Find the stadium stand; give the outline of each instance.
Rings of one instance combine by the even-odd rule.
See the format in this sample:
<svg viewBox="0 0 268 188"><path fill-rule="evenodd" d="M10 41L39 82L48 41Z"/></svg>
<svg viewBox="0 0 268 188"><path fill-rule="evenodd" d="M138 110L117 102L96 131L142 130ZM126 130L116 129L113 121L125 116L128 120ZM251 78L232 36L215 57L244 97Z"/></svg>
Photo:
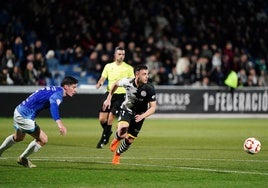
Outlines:
<svg viewBox="0 0 268 188"><path fill-rule="evenodd" d="M141 1L137 0L123 1L93 0L89 1L83 0L59 0L51 1L21 0L2 1L0 11L0 85L41 85L58 84L57 79L66 74L72 75L78 78L81 84L95 84L105 64L113 60L113 47L120 45L126 48L126 61L132 65L140 63L147 64L150 68L151 81L157 85L165 85L222 86L227 75L233 70L238 74L239 86L243 87L250 86L267 86L268 38L268 4L266 0L227 0L223 2L219 0L212 1L206 0L177 0ZM54 74L48 66L46 55L52 49L59 63L58 72Z"/></svg>

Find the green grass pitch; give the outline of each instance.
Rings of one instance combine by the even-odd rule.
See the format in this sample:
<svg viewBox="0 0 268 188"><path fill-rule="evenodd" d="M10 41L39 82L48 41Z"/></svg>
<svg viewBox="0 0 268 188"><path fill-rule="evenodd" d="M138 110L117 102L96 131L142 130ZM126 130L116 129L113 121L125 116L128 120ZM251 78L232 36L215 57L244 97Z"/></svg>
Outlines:
<svg viewBox="0 0 268 188"><path fill-rule="evenodd" d="M64 118L63 121L68 129L67 136L60 136L55 123L49 118L37 118L37 122L50 138L48 144L39 151L31 156L32 161L38 168L28 169L18 165L16 159L32 139L28 134L24 141L15 145L4 153L0 159L0 187L56 187L60 188L67 187L77 188L82 187L152 187L156 188L169 187L232 187L268 187L268 119L147 119L139 136L129 150L122 155L120 165L111 165L112 154L109 150L108 144L104 149L95 149L101 132L101 128L97 119ZM248 137L258 137L262 144L262 148L259 154L251 155L243 151L243 142ZM0 118L0 142L4 140L7 135L11 134L14 130L12 126L13 122L12 118Z"/></svg>

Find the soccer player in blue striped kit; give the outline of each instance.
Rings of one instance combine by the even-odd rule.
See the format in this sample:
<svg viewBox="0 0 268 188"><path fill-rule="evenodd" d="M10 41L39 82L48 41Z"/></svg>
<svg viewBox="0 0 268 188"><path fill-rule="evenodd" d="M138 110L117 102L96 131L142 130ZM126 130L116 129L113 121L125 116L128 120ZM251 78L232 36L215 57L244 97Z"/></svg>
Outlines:
<svg viewBox="0 0 268 188"><path fill-rule="evenodd" d="M15 108L14 113L14 123L15 133L7 137L4 141L0 147L0 157L2 153L16 143L24 140L26 133L32 136L34 139L28 146L25 150L19 157L17 163L25 167L32 168L36 167L28 158L29 155L36 152L43 146L48 142L48 138L44 131L39 127L35 121L35 119L39 112L47 108L50 108L50 112L52 117L55 121L59 129L61 135L65 135L67 132L67 130L60 118L59 113L59 106L63 99L63 97L68 96L72 97L76 92L78 81L75 77L67 76L61 81L61 86L48 86L40 89L36 91L32 94Z"/></svg>

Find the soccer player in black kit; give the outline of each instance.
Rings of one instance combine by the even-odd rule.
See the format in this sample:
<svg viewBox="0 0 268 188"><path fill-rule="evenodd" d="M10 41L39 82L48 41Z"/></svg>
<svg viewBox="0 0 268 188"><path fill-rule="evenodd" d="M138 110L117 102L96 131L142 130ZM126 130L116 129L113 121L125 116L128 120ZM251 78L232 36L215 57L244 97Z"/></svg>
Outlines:
<svg viewBox="0 0 268 188"><path fill-rule="evenodd" d="M138 65L134 67L135 79L124 78L114 83L111 88L109 94L103 104L103 109L109 108L111 104L111 99L114 92L116 91L117 87L122 86L126 88L126 92L125 99L121 106L121 109L118 120L118 124L116 132L115 137L111 143L110 149L114 154L112 162L114 164L120 164L120 156L123 152L127 151L138 135L142 127L143 123L146 118L154 113L156 109L156 93L153 85L148 82L148 68L144 65Z"/></svg>

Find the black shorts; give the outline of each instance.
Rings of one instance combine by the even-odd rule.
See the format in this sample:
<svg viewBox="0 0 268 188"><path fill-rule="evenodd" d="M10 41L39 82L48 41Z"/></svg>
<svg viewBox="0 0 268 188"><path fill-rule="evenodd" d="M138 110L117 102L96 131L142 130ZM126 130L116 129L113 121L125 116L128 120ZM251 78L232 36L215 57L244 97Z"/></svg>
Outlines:
<svg viewBox="0 0 268 188"><path fill-rule="evenodd" d="M111 101L111 105L109 110L107 107L105 111L103 111L102 107L103 105L103 104L107 97L109 93L110 92L106 92L103 97L101 101L101 103L99 111L100 112L111 112L115 115L118 116L120 109L120 107L125 98L125 94L113 94Z"/></svg>
<svg viewBox="0 0 268 188"><path fill-rule="evenodd" d="M142 127L144 120L144 118L142 121L138 122L135 121L135 115L131 114L128 111L122 110L121 109L118 120L119 122L121 121L125 121L129 123L129 125L127 133L131 135L133 137L137 137Z"/></svg>

